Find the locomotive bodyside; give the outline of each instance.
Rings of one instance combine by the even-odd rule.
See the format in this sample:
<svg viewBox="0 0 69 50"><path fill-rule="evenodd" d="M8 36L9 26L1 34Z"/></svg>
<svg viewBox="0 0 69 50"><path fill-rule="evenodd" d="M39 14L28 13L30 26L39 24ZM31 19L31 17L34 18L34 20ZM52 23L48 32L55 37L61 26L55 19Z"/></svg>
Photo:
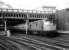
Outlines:
<svg viewBox="0 0 69 50"><path fill-rule="evenodd" d="M53 24L52 22L45 20L40 20L30 23L28 29L31 33L32 35L32 33L35 34L41 34L46 35L51 33L51 34L56 31L56 24Z"/></svg>
<svg viewBox="0 0 69 50"><path fill-rule="evenodd" d="M27 29L32 30L33 30L40 31L38 30L43 31L51 31L56 30L56 24L53 24L52 22L45 20L40 20L33 22L29 23L29 28Z"/></svg>

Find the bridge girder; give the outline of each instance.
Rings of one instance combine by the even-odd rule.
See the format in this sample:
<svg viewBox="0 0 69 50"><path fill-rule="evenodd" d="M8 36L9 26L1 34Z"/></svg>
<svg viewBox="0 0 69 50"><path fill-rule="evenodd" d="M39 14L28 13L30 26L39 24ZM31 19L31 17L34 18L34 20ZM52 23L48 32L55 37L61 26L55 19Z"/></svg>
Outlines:
<svg viewBox="0 0 69 50"><path fill-rule="evenodd" d="M44 11L41 12L42 11L38 12L36 11L36 12L34 12L32 10L22 10L22 11L20 11L18 9L17 10L16 9L0 9L0 18L8 18L9 19L9 18L14 18L14 19L45 19L45 18L54 18L55 17L55 13L51 12L50 13L48 12L48 13L44 12ZM16 10L16 11L15 11ZM16 12L17 11L17 12ZM43 12L43 13L42 13Z"/></svg>

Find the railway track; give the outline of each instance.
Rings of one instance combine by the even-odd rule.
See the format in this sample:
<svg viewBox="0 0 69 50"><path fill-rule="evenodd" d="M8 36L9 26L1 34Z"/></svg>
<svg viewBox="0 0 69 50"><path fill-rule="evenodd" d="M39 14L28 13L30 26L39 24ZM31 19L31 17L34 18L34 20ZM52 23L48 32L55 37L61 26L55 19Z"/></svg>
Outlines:
<svg viewBox="0 0 69 50"><path fill-rule="evenodd" d="M37 38L37 36L34 37L34 36L29 36L27 35L27 36L24 36L25 35L11 36L11 37L0 36L0 46L6 49L6 50L63 50L64 49L66 50L66 49L69 49L69 45L68 44L69 44L68 41L66 41L64 40L64 37L61 37L62 39L60 40L60 37L56 39L56 38L52 38L53 39L45 38L46 40L43 39L42 37ZM69 38L69 37L65 38L66 39ZM42 39L39 39L39 38L42 38ZM24 49L25 47L26 49ZM57 41L57 44L56 41ZM12 44L10 45L10 44ZM65 48L67 48L65 49ZM20 36L20 37L19 37ZM66 36L65 37L66 37ZM43 40L42 39L43 39ZM63 43L64 42L64 43ZM66 46L65 46L66 45ZM68 46L67 45L68 45ZM62 47L61 47L62 46ZM30 48L30 49L29 49Z"/></svg>
<svg viewBox="0 0 69 50"><path fill-rule="evenodd" d="M33 40L32 39L24 38L24 37L23 38L13 37L12 38L15 38L17 41L20 41L20 42L23 41L22 43L25 43L26 45L32 46L40 49L40 48L46 50L47 48L51 48L49 50L52 49L52 50L56 50L57 49L57 50L63 50L63 48L62 47L54 46L55 45L49 44L49 42L47 42L47 43L45 42L46 43L36 40L35 39ZM27 42L27 43L26 43ZM48 44L47 44L48 43Z"/></svg>
<svg viewBox="0 0 69 50"><path fill-rule="evenodd" d="M39 50L47 50L48 47L48 50L57 50L55 49L60 50L63 48L57 48L59 47L55 48L57 47L52 47L52 46L47 44L45 45L41 43L31 41L27 39L26 41L26 39L24 40L20 39L16 39L20 42L23 43L27 45L35 48ZM23 41L24 42L22 42L22 41Z"/></svg>
<svg viewBox="0 0 69 50"><path fill-rule="evenodd" d="M0 46L6 50L18 50L18 48L14 45L6 40L4 40L6 39L0 36Z"/></svg>
<svg viewBox="0 0 69 50"><path fill-rule="evenodd" d="M7 42L6 44L8 43L8 45L10 45L11 46L11 48L9 49L10 50L10 49L12 50L17 50L17 49L14 49L14 46L13 49L11 49L12 47L9 43L12 43L12 44L16 45L16 42L17 44L24 45L31 47L32 49L31 50L56 50L57 49L57 50L61 50L57 48L54 48L50 46L44 46L36 43L38 43L30 42L30 41L22 40L17 38L18 39L14 38L13 40L12 38L7 38L7 37L1 37L0 41L3 41L4 40L3 44L6 42ZM24 50L24 49L19 49L19 50ZM7 46L7 45L6 45ZM19 47L18 48L19 48ZM34 49L33 49L34 48Z"/></svg>
<svg viewBox="0 0 69 50"><path fill-rule="evenodd" d="M34 41L37 41L38 42L38 41L41 42L41 41L45 43L49 42L55 44L56 46L59 46L63 48L66 48L69 49L69 36L68 35L65 35L57 38L52 38L51 40L50 38L42 38L42 37L37 37L37 36L34 37L34 36L25 36L23 35L23 36L22 35L20 36L21 38L23 38L23 39L26 38L26 39L30 39ZM22 36L22 37L21 36Z"/></svg>
<svg viewBox="0 0 69 50"><path fill-rule="evenodd" d="M50 46L46 45L43 45L36 42L35 44L35 42L31 42L30 40L25 38L25 40L22 40L18 38L14 38L2 36L0 36L0 41L1 47L5 48L5 50L57 50L55 49L60 50L61 50L61 49ZM23 49L26 48L28 49ZM29 49L30 48L32 49Z"/></svg>
<svg viewBox="0 0 69 50"><path fill-rule="evenodd" d="M32 50L55 50L55 49L59 50L60 49L49 47L51 46L45 46L47 47L43 46L40 46L42 45L32 42L23 40L16 38L18 39L14 38L15 39L12 38L2 37L1 40L5 40L6 42L6 40L12 43L14 43L15 46L15 43L19 43L18 44L30 46L32 49ZM23 50L22 48L21 50ZM33 49L33 48L34 48L35 49Z"/></svg>
<svg viewBox="0 0 69 50"><path fill-rule="evenodd" d="M3 41L4 40L3 44L6 44L6 48L7 46L12 46L10 47L7 48L9 50L37 50L35 48L31 47L28 46L15 40L10 39L12 38L5 37L1 37L0 41ZM13 47L12 45L13 43ZM1 42L1 44L2 44L2 43Z"/></svg>

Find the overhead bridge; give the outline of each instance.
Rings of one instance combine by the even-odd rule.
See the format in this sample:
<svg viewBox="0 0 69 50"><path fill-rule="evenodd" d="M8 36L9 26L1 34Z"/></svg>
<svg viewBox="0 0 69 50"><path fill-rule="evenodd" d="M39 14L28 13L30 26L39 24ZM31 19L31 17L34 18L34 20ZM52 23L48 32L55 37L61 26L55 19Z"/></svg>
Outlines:
<svg viewBox="0 0 69 50"><path fill-rule="evenodd" d="M0 18L8 18L21 19L43 19L50 18L54 18L55 14L55 11L45 11L33 10L29 10L17 9L8 9L0 8Z"/></svg>

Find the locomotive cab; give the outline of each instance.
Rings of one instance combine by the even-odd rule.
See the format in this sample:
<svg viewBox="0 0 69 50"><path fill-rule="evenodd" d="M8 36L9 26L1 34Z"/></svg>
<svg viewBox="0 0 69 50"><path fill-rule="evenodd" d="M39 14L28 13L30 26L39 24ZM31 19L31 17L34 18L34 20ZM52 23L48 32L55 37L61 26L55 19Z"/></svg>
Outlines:
<svg viewBox="0 0 69 50"><path fill-rule="evenodd" d="M45 37L52 37L50 38L54 37L57 37L61 35L57 32L57 27L55 23L52 21L47 20L45 21L44 19L44 27L43 25L44 30L43 30L45 34L43 34L47 36Z"/></svg>
<svg viewBox="0 0 69 50"><path fill-rule="evenodd" d="M30 33L30 34L41 35L41 36L44 35L42 36L53 37L57 37L59 35L56 31L56 24L55 24L51 21L50 21L47 19L42 19L44 20L40 20L32 22L29 23L28 29Z"/></svg>

